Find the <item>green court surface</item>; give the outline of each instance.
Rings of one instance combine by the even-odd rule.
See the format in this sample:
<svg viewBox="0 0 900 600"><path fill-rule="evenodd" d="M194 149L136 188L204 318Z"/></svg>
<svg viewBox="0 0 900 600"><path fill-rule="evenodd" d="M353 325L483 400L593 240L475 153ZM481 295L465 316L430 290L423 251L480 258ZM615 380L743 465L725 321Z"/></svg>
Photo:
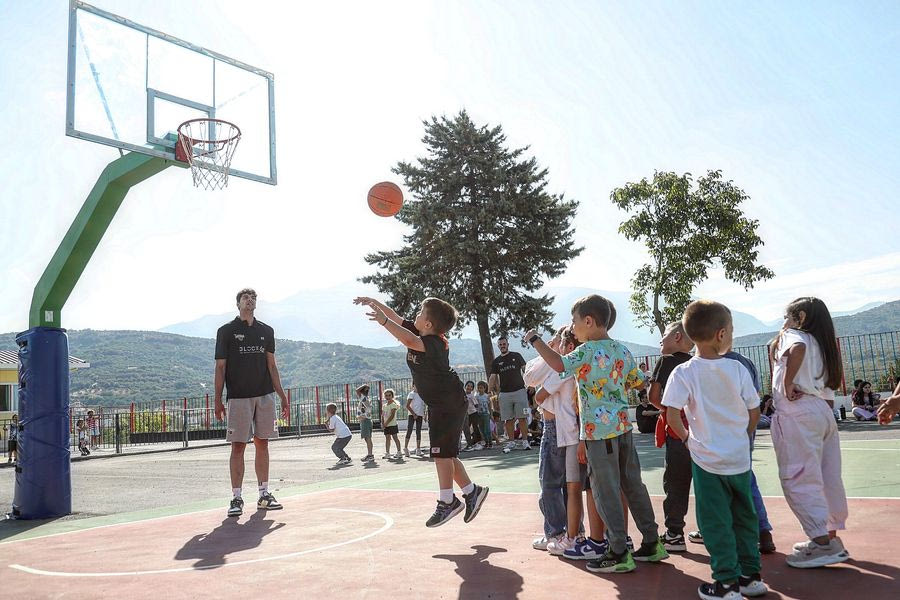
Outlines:
<svg viewBox="0 0 900 600"><path fill-rule="evenodd" d="M225 509L229 495L226 446L159 454L125 456L72 463L74 515L50 521L0 521L0 541L7 542L103 526L208 510ZM311 494L334 489L434 491L435 479L433 464L426 459L408 458L402 461L380 461L366 468L357 462L344 468L334 469L329 437L282 440L271 444L272 486L279 498ZM843 478L848 498L900 498L900 423L883 428L873 424L842 423ZM472 479L498 492L532 494L539 490L537 478L537 449L504 455L495 450L461 455ZM771 440L767 431L760 431L752 461L763 496L782 497ZM644 482L652 495L662 496L663 450L653 447L651 435L636 435ZM0 504L8 508L12 501L14 469L0 469ZM252 497L252 449L248 449L245 496ZM347 450L358 457L362 445L356 437Z"/></svg>

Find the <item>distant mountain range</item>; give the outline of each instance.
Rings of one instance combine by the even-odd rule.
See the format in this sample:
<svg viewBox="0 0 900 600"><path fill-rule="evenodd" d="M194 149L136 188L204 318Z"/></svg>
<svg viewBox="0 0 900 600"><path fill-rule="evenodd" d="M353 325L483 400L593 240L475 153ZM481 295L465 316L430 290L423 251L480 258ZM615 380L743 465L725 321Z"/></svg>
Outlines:
<svg viewBox="0 0 900 600"><path fill-rule="evenodd" d="M261 320L274 327L279 338L312 342L336 342L371 347L384 347L393 345L394 339L381 329L365 320L363 308L352 305L351 300L358 295L375 295L369 287L358 283L349 283L324 290L303 291L278 302L268 302L261 297L256 313ZM618 315L612 336L635 345L635 354L648 352L638 350L636 346L658 347L659 334L637 324L629 309L630 292L601 290L576 287L548 287L540 291L555 297L550 309L556 316L554 322L560 324L569 322L571 306L578 298L591 293L599 293L614 301ZM234 318L237 312L203 316L197 319L162 327L160 331L194 337L212 338L220 325ZM774 326L745 313L735 311L733 315L735 324L735 335L740 336L769 331ZM477 329L473 323L461 331L461 339L478 340Z"/></svg>
<svg viewBox="0 0 900 600"><path fill-rule="evenodd" d="M212 337L219 326L232 318L233 313L206 317L167 328L195 332L193 336L162 332L132 331L69 331L70 353L91 362L91 368L73 372L71 378L72 398L90 406L202 396L212 392L214 341ZM257 314L276 329L278 362L285 387L357 382L409 377L402 350L388 334L364 318L362 309L349 303L351 298L366 291L347 288L344 302L335 302L334 290L300 294L279 303L261 303ZM841 336L900 330L900 301L893 301L858 313L834 318L837 332ZM636 357L658 354L657 336L636 328L627 309L627 293L601 292L616 303L619 317L612 333L615 338L625 341ZM451 360L459 372L480 370L482 366L480 344L471 330L465 329L463 339L451 339ZM773 336L778 326L768 325L748 315L735 312L736 332L752 332L735 338L736 347L766 344ZM583 288L555 288L554 310L568 319L568 308L574 300L591 291ZM356 345L330 341L297 341L285 338L304 333L310 336L331 336L333 340L360 339ZM14 333L0 334L0 349L15 350ZM534 356L534 350L513 343L513 348L527 359ZM651 343L635 343L636 338Z"/></svg>

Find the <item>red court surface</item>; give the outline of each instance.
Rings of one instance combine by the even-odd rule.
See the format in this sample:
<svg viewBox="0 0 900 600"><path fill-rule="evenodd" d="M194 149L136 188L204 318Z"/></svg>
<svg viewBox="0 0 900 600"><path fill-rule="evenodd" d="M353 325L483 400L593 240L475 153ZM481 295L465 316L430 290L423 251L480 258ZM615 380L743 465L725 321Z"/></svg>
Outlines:
<svg viewBox="0 0 900 600"><path fill-rule="evenodd" d="M240 519L224 518L225 508L0 544L0 579L4 591L18 590L16 597L41 598L360 598L488 599L609 598L696 598L696 587L709 577L708 558L701 545L689 544L689 551L658 564L639 563L636 572L618 575L594 575L578 564L531 549L531 534L541 527L534 494L491 493L477 519L466 525L460 516L436 530L423 527L433 506L433 492L338 489L283 499L285 510L266 513L248 509ZM801 538L799 526L782 498L766 498L779 551L763 558L763 575L771 590L767 598L823 599L864 597L871 600L900 598L900 553L893 552L900 535L900 499L851 499L850 529L841 535L852 559L844 564L820 569L798 570L785 566L783 551ZM661 498L653 498L658 517L661 513Z"/></svg>

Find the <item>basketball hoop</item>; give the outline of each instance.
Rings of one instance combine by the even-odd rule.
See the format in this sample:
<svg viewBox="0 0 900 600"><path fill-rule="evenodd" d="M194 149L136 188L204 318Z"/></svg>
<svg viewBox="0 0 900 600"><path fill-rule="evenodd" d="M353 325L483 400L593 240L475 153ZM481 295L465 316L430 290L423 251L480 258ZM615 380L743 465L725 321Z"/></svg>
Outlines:
<svg viewBox="0 0 900 600"><path fill-rule="evenodd" d="M194 186L210 190L221 189L227 186L229 167L237 145L242 135L238 125L219 119L201 118L186 121L177 128L178 138L175 151L176 160L190 164Z"/></svg>

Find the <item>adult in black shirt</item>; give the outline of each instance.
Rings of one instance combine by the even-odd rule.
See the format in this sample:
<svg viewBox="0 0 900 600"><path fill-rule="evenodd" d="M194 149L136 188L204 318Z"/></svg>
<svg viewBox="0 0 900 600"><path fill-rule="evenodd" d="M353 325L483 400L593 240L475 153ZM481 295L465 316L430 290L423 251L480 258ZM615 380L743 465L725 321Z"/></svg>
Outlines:
<svg viewBox="0 0 900 600"><path fill-rule="evenodd" d="M231 517L241 516L243 504L241 488L245 469L244 453L252 428L255 451L255 467L259 488L258 509L275 510L283 508L268 490L269 468L268 439L278 437L275 400L276 392L281 401L281 417L288 418L288 402L281 383L275 359L275 341L273 328L254 318L257 294L253 289L243 289L235 296L240 315L218 329L215 352L215 412L217 420L227 419L226 441L231 443L230 469L233 497L227 515ZM227 412L222 400L223 387L227 388Z"/></svg>
<svg viewBox="0 0 900 600"><path fill-rule="evenodd" d="M492 362L489 384L490 389L499 391L499 403L501 418L504 422L508 440L505 449L515 449L514 432L514 423L518 418L519 430L522 434L521 450L531 449L527 439L527 422L526 413L529 409L527 392L523 376L526 361L518 352L509 352L509 343L507 337L501 336L497 343L500 354Z"/></svg>

